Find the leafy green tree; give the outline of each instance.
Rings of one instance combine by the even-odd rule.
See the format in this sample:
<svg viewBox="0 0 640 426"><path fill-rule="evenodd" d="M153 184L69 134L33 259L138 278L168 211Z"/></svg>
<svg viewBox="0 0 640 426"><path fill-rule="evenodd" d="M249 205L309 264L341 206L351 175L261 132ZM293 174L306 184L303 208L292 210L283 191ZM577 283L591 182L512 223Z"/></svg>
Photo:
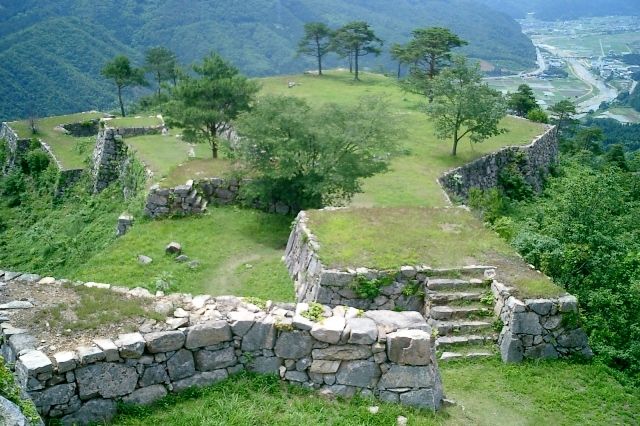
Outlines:
<svg viewBox="0 0 640 426"><path fill-rule="evenodd" d="M403 45L395 43L390 47L389 52L392 58L396 60L398 64L397 73L397 79L401 79L402 65L409 64L413 62L415 58L411 51L407 45Z"/></svg>
<svg viewBox="0 0 640 426"><path fill-rule="evenodd" d="M501 93L491 88L482 81L482 75L478 63L472 66L468 65L464 57L455 57L451 67L444 70L432 80L430 93L433 97L433 101L427 106L427 113L434 122L437 137L441 139L451 139L453 143L452 156L456 155L459 142L463 137L468 136L472 142L476 143L507 131L499 126L500 122L506 115L506 104Z"/></svg>
<svg viewBox="0 0 640 426"><path fill-rule="evenodd" d="M615 144L610 146L605 156L608 163L614 165L618 167L624 171L629 171L629 166L628 166L623 146L620 144Z"/></svg>
<svg viewBox="0 0 640 426"><path fill-rule="evenodd" d="M546 124L549 123L549 118L546 112L540 108L536 107L528 112L526 116L527 119L534 122L542 123Z"/></svg>
<svg viewBox="0 0 640 426"><path fill-rule="evenodd" d="M556 134L560 134L562 132L566 130L569 125L575 122L574 117L577 113L575 104L569 100L562 100L553 105L549 110L552 116L553 122L556 126Z"/></svg>
<svg viewBox="0 0 640 426"><path fill-rule="evenodd" d="M370 54L377 56L381 53L382 40L377 37L369 24L363 21L353 21L345 25L336 31L333 37L332 50L339 52L350 52L353 56L355 71L355 80L359 80L359 59Z"/></svg>
<svg viewBox="0 0 640 426"><path fill-rule="evenodd" d="M113 80L113 81L117 88L118 98L122 116L125 117L125 111L122 96L122 91L125 87L136 86L145 86L147 83L144 77L144 71L139 68L132 67L129 58L123 55L118 55L111 61L106 64L102 70L102 75L107 78Z"/></svg>
<svg viewBox="0 0 640 426"><path fill-rule="evenodd" d="M175 77L177 66L177 59L175 54L170 50L164 47L153 47L146 51L145 58L145 70L153 74L157 84L157 95L160 96L162 83L169 80L175 81Z"/></svg>
<svg viewBox="0 0 640 426"><path fill-rule="evenodd" d="M303 99L280 96L269 96L260 100L251 112L243 114L237 121L237 130L240 137L238 155L252 175L252 183L245 187L245 195L248 201L258 200L265 205L279 200L297 209L317 208L347 201L356 193L361 191L361 180L386 170L388 166L390 155L397 150L398 130L386 104L379 99L364 99L354 106L345 106L329 104L314 110Z"/></svg>
<svg viewBox="0 0 640 426"><path fill-rule="evenodd" d="M304 34L299 43L297 53L312 56L317 59L318 71L318 75L322 75L322 58L330 51L331 43L331 38L333 33L327 25L321 22L311 22L304 25Z"/></svg>
<svg viewBox="0 0 640 426"><path fill-rule="evenodd" d="M581 128L572 140L572 145L569 151L575 152L582 150L590 151L593 155L600 155L603 153L602 144L604 137L602 129L595 127Z"/></svg>
<svg viewBox="0 0 640 426"><path fill-rule="evenodd" d="M214 159L218 157L220 135L229 129L232 121L242 112L248 110L259 88L258 84L239 74L239 70L217 54L210 54L199 64L194 65L193 69L197 77L187 76L179 82L174 91L174 100L169 103L167 110L167 116L170 123L183 128L183 136L185 140L196 143L208 143Z"/></svg>
<svg viewBox="0 0 640 426"><path fill-rule="evenodd" d="M526 84L521 84L518 88L516 92L508 95L508 108L518 116L522 117L526 117L529 112L537 108L539 108L532 88Z"/></svg>
<svg viewBox="0 0 640 426"><path fill-rule="evenodd" d="M468 44L468 43L446 28L440 27L425 28L417 29L412 32L413 37L408 44L408 49L415 60L412 72L419 77L426 75L432 79L445 67L451 65L452 55L452 50Z"/></svg>

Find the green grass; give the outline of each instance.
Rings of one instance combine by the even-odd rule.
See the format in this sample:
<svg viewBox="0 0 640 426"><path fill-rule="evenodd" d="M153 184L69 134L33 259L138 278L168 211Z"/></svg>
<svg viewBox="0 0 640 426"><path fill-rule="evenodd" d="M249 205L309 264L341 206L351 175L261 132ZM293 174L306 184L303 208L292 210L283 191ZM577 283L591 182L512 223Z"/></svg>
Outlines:
<svg viewBox="0 0 640 426"><path fill-rule="evenodd" d="M117 117L113 119L105 120L106 124L110 127L119 128L129 128L152 127L156 127L163 124L163 120L155 116L130 116L128 117Z"/></svg>
<svg viewBox="0 0 640 426"><path fill-rule="evenodd" d="M220 158L216 159L210 158L192 158L174 167L162 182L162 186L171 187L183 184L190 179L197 179L209 177L224 177L226 173L230 172L233 168L233 164L228 160Z"/></svg>
<svg viewBox="0 0 640 426"><path fill-rule="evenodd" d="M10 127L12 127L21 138L30 138L35 137L41 139L51 146L54 153L65 169L85 168L85 155L80 153L76 147L76 143L83 138L76 138L53 129L59 125L81 122L97 118L101 118L105 114L94 112L88 112L69 115L56 116L39 119L35 122L39 133L33 136L28 121L21 121L9 123Z"/></svg>
<svg viewBox="0 0 640 426"><path fill-rule="evenodd" d="M332 268L363 267L378 269L397 269L401 266L423 264L436 268L449 268L475 264L487 264L495 266L509 278L509 284L515 285L521 297L553 296L565 293L546 277L532 271L514 255L512 248L494 232L489 230L468 211L457 208L358 208L333 211L323 210L309 212L309 227L317 237L320 243L319 255L324 264Z"/></svg>
<svg viewBox="0 0 640 426"><path fill-rule="evenodd" d="M291 218L231 207L212 208L205 216L155 221L141 221L135 224L131 231L117 240L77 270L72 278L87 281L105 282L133 287L142 286L154 290L155 277L169 273L174 286L173 290L200 294L250 296L281 301L293 300L293 286L281 258L289 234ZM164 247L172 241L176 241L182 244L184 254L201 264L193 270L185 263L177 263L173 257L164 253ZM149 256L154 260L150 265L140 265L136 257L142 254Z"/></svg>
<svg viewBox="0 0 640 426"><path fill-rule="evenodd" d="M243 374L204 389L193 389L177 395L171 395L149 407L128 407L111 424L117 426L167 425L176 426L217 425L345 425L395 425L399 415L407 417L409 425L537 425L544 424L563 425L586 424L635 424L640 407L640 392L620 384L607 369L598 365L585 365L561 361L505 365L495 358L476 363L460 362L447 363L440 366L447 397L455 400L457 405L445 408L436 414L406 407L358 398L347 400L328 400L302 388L281 383L274 377ZM373 405L380 406L378 414L370 414L367 408Z"/></svg>

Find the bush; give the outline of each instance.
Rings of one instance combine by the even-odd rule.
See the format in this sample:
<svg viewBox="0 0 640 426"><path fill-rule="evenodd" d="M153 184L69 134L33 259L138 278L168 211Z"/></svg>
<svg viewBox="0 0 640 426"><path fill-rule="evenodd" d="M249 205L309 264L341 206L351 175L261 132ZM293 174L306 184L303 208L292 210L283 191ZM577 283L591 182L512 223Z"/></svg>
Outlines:
<svg viewBox="0 0 640 426"><path fill-rule="evenodd" d="M558 271L558 265L562 262L563 254L561 244L555 238L544 235L528 230L522 230L512 239L512 244L524 258L530 264L551 274Z"/></svg>
<svg viewBox="0 0 640 426"><path fill-rule="evenodd" d="M504 216L496 219L493 223L491 227L499 236L508 241L511 241L517 233L516 224L514 220L510 217Z"/></svg>
<svg viewBox="0 0 640 426"><path fill-rule="evenodd" d="M10 173L0 180L0 195L4 196L9 207L14 207L19 205L24 192L26 188L26 183L23 175L19 170L15 170Z"/></svg>
<svg viewBox="0 0 640 426"><path fill-rule="evenodd" d="M28 152L25 156L22 162L22 166L24 174L34 175L38 175L48 167L50 163L50 157L43 151L39 149L35 149Z"/></svg>
<svg viewBox="0 0 640 426"><path fill-rule="evenodd" d="M528 112L526 116L527 119L534 122L544 123L545 124L549 123L549 118L547 114L540 108L535 108Z"/></svg>
<svg viewBox="0 0 640 426"><path fill-rule="evenodd" d="M531 186L524 177L516 161L514 161L501 170L498 177L498 184L505 196L514 200L522 200L530 198L533 196L533 190Z"/></svg>
<svg viewBox="0 0 640 426"><path fill-rule="evenodd" d="M492 189L485 191L474 188L469 191L468 203L470 207L480 212L485 222L494 223L499 218L504 215L507 208L506 201L498 189Z"/></svg>

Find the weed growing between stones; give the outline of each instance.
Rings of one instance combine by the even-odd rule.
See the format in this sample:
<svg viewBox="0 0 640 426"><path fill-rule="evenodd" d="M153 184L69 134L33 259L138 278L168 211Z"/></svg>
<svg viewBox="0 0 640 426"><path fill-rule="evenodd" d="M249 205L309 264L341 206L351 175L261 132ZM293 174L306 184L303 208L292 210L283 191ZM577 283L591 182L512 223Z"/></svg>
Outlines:
<svg viewBox="0 0 640 426"><path fill-rule="evenodd" d="M309 303L309 309L301 314L304 317L310 320L315 322L319 322L323 317L324 310L322 305L315 302Z"/></svg>
<svg viewBox="0 0 640 426"><path fill-rule="evenodd" d="M0 356L0 395L17 405L30 423L34 425L39 424L40 418L34 404L31 400L22 398L20 389L16 383L13 375L5 363L4 358Z"/></svg>

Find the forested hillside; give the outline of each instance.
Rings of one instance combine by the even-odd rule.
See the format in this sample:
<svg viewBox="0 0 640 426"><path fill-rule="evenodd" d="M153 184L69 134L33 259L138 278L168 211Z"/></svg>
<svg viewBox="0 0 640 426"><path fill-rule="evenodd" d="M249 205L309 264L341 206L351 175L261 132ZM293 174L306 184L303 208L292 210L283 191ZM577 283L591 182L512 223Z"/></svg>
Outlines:
<svg viewBox="0 0 640 426"><path fill-rule="evenodd" d="M530 0L526 1L518 0L479 0L482 2L500 11L508 14L515 18L523 18L529 13L534 12L536 18L544 20L561 20L574 19L582 17L607 16L616 15L636 15L639 13L637 0Z"/></svg>
<svg viewBox="0 0 640 426"><path fill-rule="evenodd" d="M522 69L533 67L535 56L533 45L511 18L470 0L401 0L393 2L382 0L301 0L249 0L241 2L162 0L106 0L97 4L83 0L63 0L52 2L27 0L0 5L0 72L3 82L0 92L0 119L18 118L33 114L42 116L96 108L114 107L115 97L108 83L98 73L107 59L118 53L128 54L139 65L144 49L161 44L176 52L181 63L189 64L213 50L217 51L247 74L257 76L298 72L313 66L311 58L295 58L295 51L305 22L322 20L334 28L353 20L366 20L385 42L385 49L394 42L405 42L414 28L437 25L449 27L469 42L464 53L507 68ZM366 58L364 67L392 70L394 66L386 53L379 58ZM344 61L334 57L329 59L327 66L343 65Z"/></svg>

